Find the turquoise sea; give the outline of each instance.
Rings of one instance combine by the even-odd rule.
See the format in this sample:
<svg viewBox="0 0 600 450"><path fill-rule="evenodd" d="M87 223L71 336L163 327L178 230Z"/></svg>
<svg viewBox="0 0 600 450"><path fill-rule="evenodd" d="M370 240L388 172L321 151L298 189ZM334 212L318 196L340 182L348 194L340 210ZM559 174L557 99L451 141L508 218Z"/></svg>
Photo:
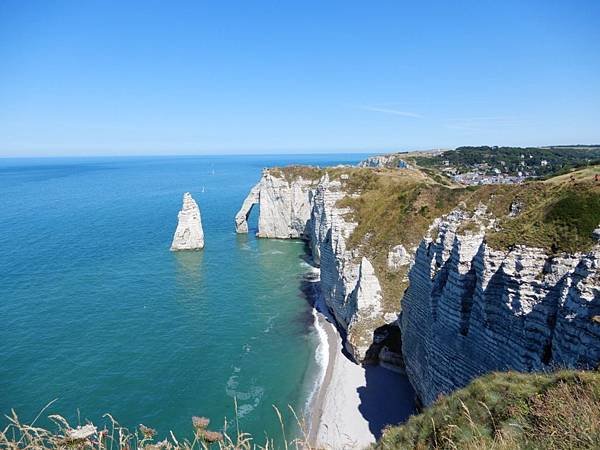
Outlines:
<svg viewBox="0 0 600 450"><path fill-rule="evenodd" d="M359 161L364 155L290 155L270 156L2 159L0 168L0 414L8 414L13 407L23 421L31 421L46 404L57 398L44 414L59 413L75 423L90 420L101 425L103 413L110 413L122 424L132 428L141 423L156 428L163 438L171 429L177 436L190 437L192 415L208 416L218 430L226 417L233 421L235 396L241 428L258 436L279 436L280 429L272 404L286 411L289 404L302 413L319 368L314 356L318 341L310 305L299 288L307 269L303 242L256 239L256 212L252 215L250 235L235 235L233 218L251 186L259 180L262 167L295 163L325 165ZM171 253L169 249L184 191L190 191L201 207L206 243L203 252ZM293 418L285 412L287 426L292 428Z"/></svg>

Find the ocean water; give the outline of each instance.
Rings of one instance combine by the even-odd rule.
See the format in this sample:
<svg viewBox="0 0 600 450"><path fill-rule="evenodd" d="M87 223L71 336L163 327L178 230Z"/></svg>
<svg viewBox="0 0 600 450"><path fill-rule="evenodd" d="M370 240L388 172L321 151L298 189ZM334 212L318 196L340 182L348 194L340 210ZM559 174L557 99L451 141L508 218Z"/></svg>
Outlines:
<svg viewBox="0 0 600 450"><path fill-rule="evenodd" d="M178 436L190 437L192 415L209 416L216 430L221 428L225 417L234 420L234 397L237 401L240 426L258 437L281 435L273 404L283 411L288 429L294 428L287 404L302 413L318 372L315 356L318 340L309 303L299 288L308 267L304 261L305 249L302 242L256 239L256 211L250 219L250 235L235 235L234 216L251 186L259 179L262 167L295 163L326 165L359 161L364 155L295 155L285 156L10 159L0 160L0 412L4 415L14 408L23 421L31 421L46 404L56 399L44 414L60 413L72 421L103 423L102 415L109 412L122 424L132 428L141 423L156 428L163 437L171 430ZM171 253L169 249L184 191L190 191L201 207L206 244L203 252Z"/></svg>

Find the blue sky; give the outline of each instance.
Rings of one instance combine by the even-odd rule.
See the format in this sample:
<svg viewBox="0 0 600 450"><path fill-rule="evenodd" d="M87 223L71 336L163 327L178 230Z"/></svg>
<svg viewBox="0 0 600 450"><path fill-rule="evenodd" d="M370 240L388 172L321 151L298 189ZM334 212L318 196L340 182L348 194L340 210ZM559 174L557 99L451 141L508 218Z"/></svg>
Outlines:
<svg viewBox="0 0 600 450"><path fill-rule="evenodd" d="M53 1L1 0L0 5L0 156L121 154L264 153L404 150L475 145L537 145L600 142L600 1L426 1L193 1Z"/></svg>

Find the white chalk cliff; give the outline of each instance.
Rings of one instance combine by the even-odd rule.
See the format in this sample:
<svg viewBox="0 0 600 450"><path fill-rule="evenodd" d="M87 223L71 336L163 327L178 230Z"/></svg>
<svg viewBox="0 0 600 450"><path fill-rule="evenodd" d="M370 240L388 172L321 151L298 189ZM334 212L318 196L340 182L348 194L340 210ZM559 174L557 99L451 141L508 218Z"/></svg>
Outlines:
<svg viewBox="0 0 600 450"><path fill-rule="evenodd" d="M201 220L200 210L197 204L188 191L183 195L183 205L181 210L178 215L178 224L173 239L171 247L171 251L189 250L198 250L204 248L204 235Z"/></svg>
<svg viewBox="0 0 600 450"><path fill-rule="evenodd" d="M563 367L576 368L594 368L600 360L600 325L595 317L600 313L600 246L596 245L590 252L571 255L550 256L540 249L518 246L509 251L500 251L489 247L485 241L485 229L494 224L484 220L480 209L474 216L458 209L435 222L419 246L409 276L410 284L402 300L401 330L403 355L407 374L418 395L426 406L439 396L464 386L475 377L495 370L539 371ZM460 226L466 221L480 223L479 231L460 233Z"/></svg>
<svg viewBox="0 0 600 450"><path fill-rule="evenodd" d="M258 184L253 187L235 218L237 233L248 233L247 220L253 206L258 203L260 211L257 236L268 238L300 238L305 236L307 222L310 216L311 209L310 194L310 188L316 185L317 181L299 178L289 182L285 178L274 175L266 168Z"/></svg>
<svg viewBox="0 0 600 450"><path fill-rule="evenodd" d="M346 332L348 349L358 361L363 360L372 341L372 331L384 322L381 306L382 297L380 285L370 262L356 251L347 249L346 241L357 225L345 219L348 209L338 207L336 202L346 195L340 180L332 180L326 175L318 181L299 179L290 181L265 170L260 181L251 190L235 219L237 233L247 232L247 218L253 205L258 203L260 208L258 236L276 238L303 238L309 241L315 264L320 267L321 290L325 301L338 323Z"/></svg>
<svg viewBox="0 0 600 450"><path fill-rule="evenodd" d="M347 248L347 241L357 224L347 220L346 216L350 211L337 205L338 200L346 196L341 181L335 180L331 181L326 174L320 181L312 197L313 206L308 228L308 236L314 262L320 266L321 291L325 301L339 324L346 332L346 345L349 352L359 361L363 360L372 342L372 331L384 323L381 305L382 300L381 287L370 262L355 249L351 250Z"/></svg>

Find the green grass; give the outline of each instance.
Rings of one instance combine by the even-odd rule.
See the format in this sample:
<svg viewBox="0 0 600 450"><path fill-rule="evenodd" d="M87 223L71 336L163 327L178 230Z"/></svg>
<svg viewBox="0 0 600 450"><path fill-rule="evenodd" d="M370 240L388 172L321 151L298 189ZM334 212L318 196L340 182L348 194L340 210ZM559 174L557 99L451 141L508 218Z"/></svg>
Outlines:
<svg viewBox="0 0 600 450"><path fill-rule="evenodd" d="M500 216L500 229L488 235L487 240L492 247L506 249L520 244L544 249L549 255L564 252L572 253L580 251L588 251L595 243L592 233L600 223L600 184L591 179L584 178L579 181L558 181L551 179L546 182L529 183L514 191L510 197L518 199L524 204L523 212L514 218Z"/></svg>
<svg viewBox="0 0 600 450"><path fill-rule="evenodd" d="M274 176L286 179L286 181L291 182L300 178L305 180L318 181L323 175L325 170L312 166L292 165L290 166L269 168L269 172Z"/></svg>
<svg viewBox="0 0 600 450"><path fill-rule="evenodd" d="M489 374L475 380L466 387L438 400L420 414L411 417L404 425L387 428L374 448L380 450L405 449L589 449L600 448L600 374L596 372L561 371L549 374L525 374L510 372Z"/></svg>

